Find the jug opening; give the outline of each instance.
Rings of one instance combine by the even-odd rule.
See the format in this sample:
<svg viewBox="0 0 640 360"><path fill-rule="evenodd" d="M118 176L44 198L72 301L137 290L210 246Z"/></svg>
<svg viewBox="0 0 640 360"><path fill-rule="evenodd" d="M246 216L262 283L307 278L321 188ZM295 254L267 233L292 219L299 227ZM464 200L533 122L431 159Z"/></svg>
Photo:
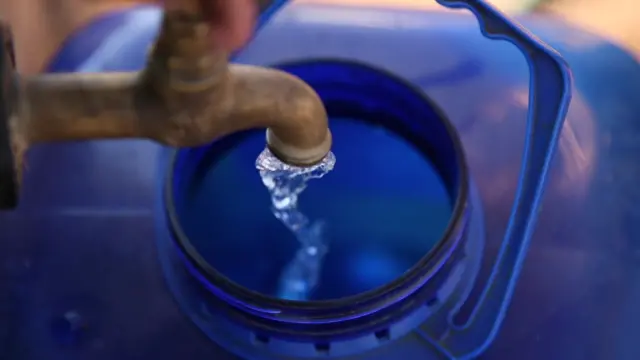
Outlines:
<svg viewBox="0 0 640 360"><path fill-rule="evenodd" d="M363 64L338 60L315 60L277 66L302 78L316 90L324 102L330 117L337 163L334 171L321 180L311 182L300 199L300 206L314 219L325 220L329 242L329 252L323 266L322 277L311 301L290 301L274 297L274 290L281 270L299 245L270 212L268 193L261 183L254 166L255 158L264 147L264 134L259 131L249 131L228 136L204 147L179 151L174 160L167 193L167 207L175 242L189 264L210 289L245 314L254 325L271 317L296 323L331 322L350 317L354 320L383 310L397 313L412 311L406 303L418 297L434 307L439 301L437 291L448 276L451 259L465 225L468 190L467 171L461 145L451 124L420 90L395 76Z"/></svg>

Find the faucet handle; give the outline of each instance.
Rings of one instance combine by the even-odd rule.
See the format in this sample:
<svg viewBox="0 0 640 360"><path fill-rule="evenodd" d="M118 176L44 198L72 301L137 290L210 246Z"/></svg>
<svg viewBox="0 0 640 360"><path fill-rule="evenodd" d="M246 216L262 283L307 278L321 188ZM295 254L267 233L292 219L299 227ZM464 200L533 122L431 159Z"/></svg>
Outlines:
<svg viewBox="0 0 640 360"><path fill-rule="evenodd" d="M16 156L15 152L22 151L16 147L12 135L11 127L15 125L13 121L16 115L17 93L17 75L15 69L15 61L13 43L13 39L9 27L5 24L0 24L1 49L0 50L0 210L5 209L14 209L18 205L19 177L18 164L16 164L16 158L21 158L21 156Z"/></svg>
<svg viewBox="0 0 640 360"><path fill-rule="evenodd" d="M191 92L199 92L211 87L224 80L223 75L226 74L228 53L222 49L211 47L209 22L199 16L177 11L167 11L164 15L159 35L152 50L150 51L149 62L145 72L153 80L163 82L160 86L166 85L173 90Z"/></svg>

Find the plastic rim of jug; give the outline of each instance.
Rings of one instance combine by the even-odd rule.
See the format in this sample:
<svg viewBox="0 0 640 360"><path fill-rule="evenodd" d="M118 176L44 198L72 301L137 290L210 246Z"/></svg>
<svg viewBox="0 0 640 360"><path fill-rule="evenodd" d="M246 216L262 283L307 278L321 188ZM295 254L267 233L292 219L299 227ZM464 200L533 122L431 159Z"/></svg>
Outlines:
<svg viewBox="0 0 640 360"><path fill-rule="evenodd" d="M478 270L483 245L479 200L475 200L473 212L469 199L470 184L461 144L452 125L427 97L416 87L384 71L353 62L317 59L279 66L308 82L316 89L326 105L330 115L336 117L360 117L385 116L397 120L390 122L393 131L408 141L418 144L423 154L434 164L455 202L453 213L447 229L437 245L401 277L374 290L337 300L300 302L282 300L257 293L233 283L200 256L182 230L175 204L179 200L182 182L187 180L194 166L207 153L207 148L181 151L175 157L165 194L171 231L177 248L190 273L213 295L209 297L210 314L218 312L245 328L250 328L252 343L247 347L256 346L262 352L272 351L275 356L323 356L329 351L333 356L350 355L377 347L389 341L405 336L430 317L434 323L432 328L444 333L447 326L438 325L433 316L441 307L456 308L468 296ZM214 335L210 336L225 345L231 342ZM296 344L307 344L294 350ZM468 225L474 221L472 232Z"/></svg>

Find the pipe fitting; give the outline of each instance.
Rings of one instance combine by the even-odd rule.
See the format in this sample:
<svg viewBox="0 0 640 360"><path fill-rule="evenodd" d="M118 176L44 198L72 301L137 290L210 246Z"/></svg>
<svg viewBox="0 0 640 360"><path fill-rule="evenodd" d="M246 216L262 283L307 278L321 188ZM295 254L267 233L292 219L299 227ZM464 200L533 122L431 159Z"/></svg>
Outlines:
<svg viewBox="0 0 640 360"><path fill-rule="evenodd" d="M197 0L182 0L179 7L166 8L159 37L151 50L146 69L137 73L64 74L47 74L19 79L18 111L11 121L12 138L16 156L21 156L29 145L36 143L115 138L147 138L169 146L186 147L203 145L228 134L252 128L267 128L267 146L284 162L299 166L309 166L321 161L330 150L332 141L324 106L314 90L297 77L277 70L253 66L228 64L228 53L212 45L207 13Z"/></svg>

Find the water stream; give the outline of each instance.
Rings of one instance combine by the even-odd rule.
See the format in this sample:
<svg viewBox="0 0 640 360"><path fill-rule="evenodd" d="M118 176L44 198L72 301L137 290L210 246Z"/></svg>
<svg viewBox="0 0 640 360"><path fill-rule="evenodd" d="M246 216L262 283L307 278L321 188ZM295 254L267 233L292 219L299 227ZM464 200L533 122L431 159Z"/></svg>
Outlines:
<svg viewBox="0 0 640 360"><path fill-rule="evenodd" d="M282 299L303 301L310 299L312 291L317 287L324 257L328 251L328 240L325 234L325 225L322 220L311 220L298 209L298 201L299 197L306 187L309 180L321 178L334 168L336 160L334 154L330 152L320 163L310 167L298 167L285 164L272 154L270 150L265 149L256 160L256 166L263 182L271 196L273 214L278 219L291 231L299 243L299 247L294 257L283 270L280 276L277 296Z"/></svg>

